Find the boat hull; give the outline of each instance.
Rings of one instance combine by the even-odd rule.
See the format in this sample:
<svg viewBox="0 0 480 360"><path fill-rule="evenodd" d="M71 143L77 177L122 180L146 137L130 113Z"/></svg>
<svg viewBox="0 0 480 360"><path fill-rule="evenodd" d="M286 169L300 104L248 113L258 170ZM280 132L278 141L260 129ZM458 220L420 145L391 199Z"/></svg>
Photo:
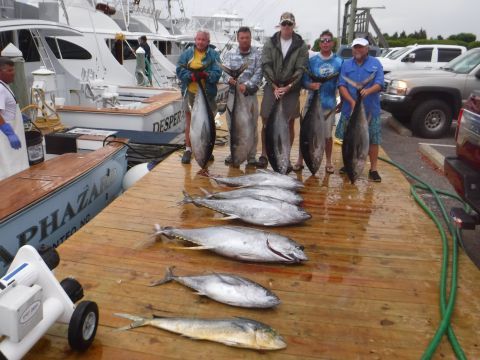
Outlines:
<svg viewBox="0 0 480 360"><path fill-rule="evenodd" d="M103 160L103 161L66 184L56 189L41 199L10 215L0 222L0 232L2 236L0 242L0 276L6 272L9 264L21 246L28 244L33 246L37 249L57 247L84 225L110 203L122 190L122 181L127 168L126 153L128 147L124 146L120 149Z"/></svg>

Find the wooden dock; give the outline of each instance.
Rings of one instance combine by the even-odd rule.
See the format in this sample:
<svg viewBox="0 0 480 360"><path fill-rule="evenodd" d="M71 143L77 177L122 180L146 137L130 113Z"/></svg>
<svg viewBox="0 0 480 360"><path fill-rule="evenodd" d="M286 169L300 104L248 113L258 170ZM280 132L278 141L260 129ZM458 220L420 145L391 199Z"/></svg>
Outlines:
<svg viewBox="0 0 480 360"><path fill-rule="evenodd" d="M173 154L119 198L59 248L61 262L55 273L59 280L71 275L78 279L85 289L85 299L97 302L100 309L100 324L93 346L84 354L76 354L68 346L66 325L55 325L29 353L28 359L353 359L419 359L433 336L439 321L439 283L442 247L437 229L410 196L409 183L399 171L381 161L379 168L383 183L369 183L364 176L353 186L337 172L341 164L340 146L334 145L336 174L327 176L323 167L317 177L312 177L306 168L298 178L307 185L302 192L305 207L313 217L303 225L270 229L289 236L304 245L309 261L302 265L284 265L241 263L204 251L180 250L152 239L153 226L197 227L224 224L213 211L191 205L176 205L182 198L182 190L200 195L199 188L218 189L205 177L198 174L198 164L180 165L180 153ZM146 327L115 333L115 328L127 325L130 321L112 316L117 312L148 316L153 315L199 317L221 317L240 316L259 320L275 328L286 340L288 347L281 351L265 352L234 348L211 342L191 340L153 327ZM229 272L250 278L271 289L280 297L282 304L275 309L257 310L231 307L197 295L180 284L171 283L156 287L146 287L150 282L163 277L167 266L176 266L176 274L181 275L209 272ZM454 330L469 359L480 359L480 308L478 300L480 273L464 254L460 251L458 298L452 321ZM217 146L214 151L215 159L208 170L213 174L236 176L245 172L245 168L235 169L223 165L229 148ZM455 358L445 336L434 358ZM298 148L294 147L291 158L295 160ZM234 220L227 223L242 225Z"/></svg>

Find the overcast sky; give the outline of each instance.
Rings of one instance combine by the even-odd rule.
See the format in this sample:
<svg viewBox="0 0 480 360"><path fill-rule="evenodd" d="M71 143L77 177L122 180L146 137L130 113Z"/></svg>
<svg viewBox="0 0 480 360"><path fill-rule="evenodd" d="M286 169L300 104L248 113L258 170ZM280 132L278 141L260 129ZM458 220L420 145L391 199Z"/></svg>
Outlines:
<svg viewBox="0 0 480 360"><path fill-rule="evenodd" d="M387 32L391 35L396 31L400 33L403 29L408 34L421 28L425 29L429 38L439 35L446 36L463 32L474 33L480 41L480 0L460 0L450 1L428 0L357 0L357 7L376 7L385 6L385 9L376 9L372 10L373 17L383 33ZM297 31L307 38L313 39L317 37L321 31L328 28L336 35L337 29L338 0L210 0L206 1L192 0L182 0L187 16L196 15L211 15L225 9L230 12L236 10L239 15L244 17L244 25L259 25L263 27L267 35L272 35L283 11L291 11L296 17ZM340 0L342 21L345 0Z"/></svg>

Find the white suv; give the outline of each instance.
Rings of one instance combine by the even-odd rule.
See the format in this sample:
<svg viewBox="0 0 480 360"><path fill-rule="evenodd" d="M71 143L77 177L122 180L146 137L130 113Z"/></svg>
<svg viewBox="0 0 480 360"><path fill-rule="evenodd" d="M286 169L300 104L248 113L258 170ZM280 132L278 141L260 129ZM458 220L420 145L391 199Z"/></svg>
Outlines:
<svg viewBox="0 0 480 360"><path fill-rule="evenodd" d="M465 46L433 44L423 44L421 45L416 45L408 46L394 54L391 58L378 58L382 64L385 74L395 70L414 70L437 69L444 65L451 60L467 51L466 50Z"/></svg>

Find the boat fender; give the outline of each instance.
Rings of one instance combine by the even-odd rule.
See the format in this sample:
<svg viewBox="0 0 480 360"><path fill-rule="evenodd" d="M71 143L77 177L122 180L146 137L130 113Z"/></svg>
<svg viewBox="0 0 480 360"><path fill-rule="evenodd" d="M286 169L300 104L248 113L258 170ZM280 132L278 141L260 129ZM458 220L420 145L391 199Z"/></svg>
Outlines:
<svg viewBox="0 0 480 360"><path fill-rule="evenodd" d="M151 161L151 162L139 164L134 166L126 172L122 182L122 186L124 191L125 191L135 184L139 180L143 177L155 167L159 163L156 161Z"/></svg>

